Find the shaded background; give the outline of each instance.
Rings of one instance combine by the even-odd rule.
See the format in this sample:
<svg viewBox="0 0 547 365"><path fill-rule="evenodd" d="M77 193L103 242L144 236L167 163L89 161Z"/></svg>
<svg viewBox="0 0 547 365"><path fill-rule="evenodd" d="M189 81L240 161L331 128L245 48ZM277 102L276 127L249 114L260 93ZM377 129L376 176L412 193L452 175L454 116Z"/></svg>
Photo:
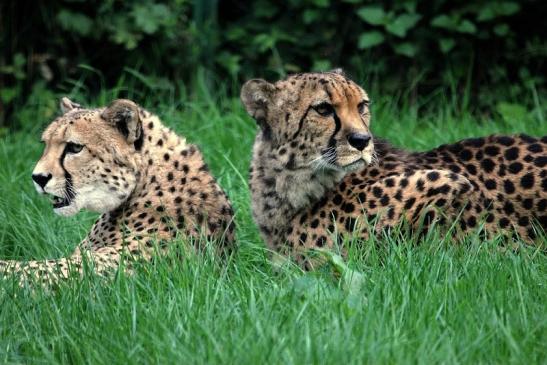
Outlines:
<svg viewBox="0 0 547 365"><path fill-rule="evenodd" d="M179 0L91 1L75 0L53 1L7 0L0 4L0 135L12 130L25 129L29 109L34 113L41 106L49 107L60 94L81 94L89 98L104 89L127 85L140 91L139 98L145 104L148 95L191 98L194 85L199 81L226 95L236 95L242 80L252 77L263 77L274 80L292 72L328 69L341 66L368 89L410 102L420 102L425 107L434 102L436 95L448 93L459 100L462 110L489 114L503 112L517 114L533 107L543 114L541 101L545 94L547 45L545 19L547 8L546 1L447 1L443 0L413 1L324 0L256 1Z"/></svg>

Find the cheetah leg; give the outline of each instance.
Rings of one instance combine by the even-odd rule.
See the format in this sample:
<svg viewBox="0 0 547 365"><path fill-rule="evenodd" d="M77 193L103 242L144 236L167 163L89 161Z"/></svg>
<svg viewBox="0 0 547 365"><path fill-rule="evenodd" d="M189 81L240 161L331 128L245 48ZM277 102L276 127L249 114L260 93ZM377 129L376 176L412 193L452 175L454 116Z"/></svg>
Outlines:
<svg viewBox="0 0 547 365"><path fill-rule="evenodd" d="M511 237L517 231L521 237L526 237L527 231L513 222L510 227L504 229L500 227L493 217L492 205L494 197L485 195L482 191L475 189L466 177L446 170L417 170L410 175L404 174L387 177L365 188L365 200L362 204L362 210L367 216L369 222L376 218L376 233L387 227L398 225L402 219L406 220L417 233L423 232L432 222L440 222L444 229L455 226L450 235L458 241L462 239L470 232L481 229L481 237L488 238L500 235ZM365 239L370 228L366 227L360 237ZM390 202L385 206L380 207L382 199L387 202L388 197ZM374 209L370 208L370 199L374 199Z"/></svg>
<svg viewBox="0 0 547 365"><path fill-rule="evenodd" d="M16 276L22 281L28 279L39 281L43 283L54 282L59 279L63 279L68 277L72 274L82 275L86 262L92 263L96 272L103 274L108 271L115 270L119 265L121 255L119 251L112 247L104 247L92 250L85 250L82 252L78 249L69 257L57 259L45 260L20 261L14 260L0 260L0 274L5 277L12 276Z"/></svg>
<svg viewBox="0 0 547 365"><path fill-rule="evenodd" d="M324 214L325 218L321 219L315 215L307 218L298 229L289 236L287 245L282 247L283 253L294 257L301 266L315 268L324 261L311 259L310 250L324 246L332 248L336 239L340 240L345 235L366 241L370 234L377 235L384 229L396 226L404 220L410 223L412 229L418 231L426 225L435 221L445 219L449 223L457 218L467 201L475 196L472 185L464 176L445 170L418 170L408 173L389 176L369 184L363 190L351 190L343 199L358 207L350 212L345 212L332 202L324 209L328 210L337 210L338 216L334 222L329 214ZM321 240L302 240L302 237L322 237L321 245L316 244ZM335 227L334 233L327 227Z"/></svg>

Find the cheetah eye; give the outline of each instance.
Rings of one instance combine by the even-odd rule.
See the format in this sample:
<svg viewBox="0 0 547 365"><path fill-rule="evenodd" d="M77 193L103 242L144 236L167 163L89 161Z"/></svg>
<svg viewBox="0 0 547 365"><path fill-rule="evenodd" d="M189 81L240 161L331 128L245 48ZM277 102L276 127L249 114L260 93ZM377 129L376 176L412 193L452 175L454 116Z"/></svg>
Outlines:
<svg viewBox="0 0 547 365"><path fill-rule="evenodd" d="M75 154L81 152L84 146L76 143L71 142L67 142L65 149L66 153Z"/></svg>
<svg viewBox="0 0 547 365"><path fill-rule="evenodd" d="M364 100L358 104L358 110L360 114L364 114L368 108L370 102L366 100Z"/></svg>
<svg viewBox="0 0 547 365"><path fill-rule="evenodd" d="M326 102L324 102L322 103L312 107L316 112L322 116L327 117L334 114L334 109L332 105Z"/></svg>

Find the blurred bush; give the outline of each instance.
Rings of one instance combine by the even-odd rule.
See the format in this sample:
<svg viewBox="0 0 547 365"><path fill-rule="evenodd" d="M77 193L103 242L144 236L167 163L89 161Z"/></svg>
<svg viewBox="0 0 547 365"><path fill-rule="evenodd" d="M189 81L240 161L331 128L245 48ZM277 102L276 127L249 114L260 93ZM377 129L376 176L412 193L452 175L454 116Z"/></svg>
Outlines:
<svg viewBox="0 0 547 365"><path fill-rule="evenodd" d="M233 86L246 78L259 76L274 79L292 72L327 69L341 66L356 77L365 78L386 93L403 89L416 97L447 86L451 92L472 95L478 90L511 89L514 96L530 87L542 92L545 86L547 41L544 19L547 7L545 2L531 0L458 2L442 0L417 1L321 0L256 1L178 0L155 1L151 0L119 1L52 0L46 2L6 0L0 4L0 126L17 127L22 121L13 117L15 111L43 96L44 100L59 92L72 92L76 87L92 94L102 88L116 86L122 77L133 77L156 92L177 90L182 83L190 85L198 73ZM496 103L494 92L490 97L481 97L477 103L487 105Z"/></svg>

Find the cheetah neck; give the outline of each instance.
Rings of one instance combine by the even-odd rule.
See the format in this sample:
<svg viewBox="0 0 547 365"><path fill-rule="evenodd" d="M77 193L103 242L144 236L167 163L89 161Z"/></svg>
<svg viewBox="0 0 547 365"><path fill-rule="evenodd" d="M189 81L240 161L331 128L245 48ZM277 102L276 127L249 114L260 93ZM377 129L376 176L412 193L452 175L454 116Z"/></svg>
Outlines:
<svg viewBox="0 0 547 365"><path fill-rule="evenodd" d="M287 156L279 156L271 142L263 138L262 133L259 133L255 141L251 166L250 183L253 215L267 241L277 240L282 237L290 225L293 218L301 211L311 206L343 179L345 173L336 171L316 171L311 168L305 168L291 169L287 168L288 160Z"/></svg>
<svg viewBox="0 0 547 365"><path fill-rule="evenodd" d="M194 147L187 144L185 140L164 125L159 118L145 110L140 110L143 115L143 135L142 146L129 167L134 174L135 182L135 187L127 199L122 204L112 211L103 214L102 219L110 220L122 216L130 216L134 214L146 213L150 216L164 216L165 214L156 211L156 203L163 198L158 195L160 191L164 194L167 173L172 169L172 161L166 159L166 154L171 159L175 153L185 150L185 159L187 164L192 164L198 155ZM153 188L157 190L149 192Z"/></svg>

